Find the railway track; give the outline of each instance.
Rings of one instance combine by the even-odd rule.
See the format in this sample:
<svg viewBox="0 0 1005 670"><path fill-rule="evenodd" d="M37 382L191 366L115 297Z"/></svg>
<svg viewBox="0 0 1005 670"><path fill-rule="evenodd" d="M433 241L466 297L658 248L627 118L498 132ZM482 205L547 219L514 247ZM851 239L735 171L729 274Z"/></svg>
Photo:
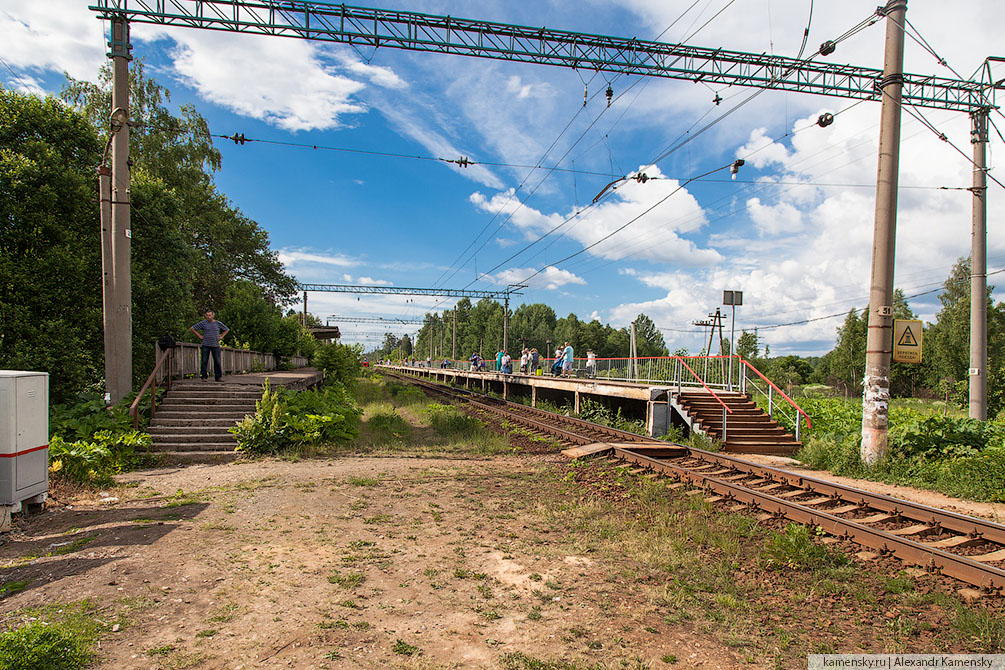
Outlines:
<svg viewBox="0 0 1005 670"><path fill-rule="evenodd" d="M397 373L383 373L466 403L574 447L608 442L610 456L654 472L665 474L710 492L710 502L733 503L736 510L755 509L818 528L883 555L889 555L997 594L1005 593L1005 525L750 462L740 458L669 443L510 402Z"/></svg>

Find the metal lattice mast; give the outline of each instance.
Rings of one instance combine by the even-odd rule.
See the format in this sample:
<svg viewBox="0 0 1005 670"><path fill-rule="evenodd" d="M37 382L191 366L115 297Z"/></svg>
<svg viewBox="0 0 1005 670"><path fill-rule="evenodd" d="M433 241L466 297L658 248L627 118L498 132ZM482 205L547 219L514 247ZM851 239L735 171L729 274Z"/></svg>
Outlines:
<svg viewBox="0 0 1005 670"><path fill-rule="evenodd" d="M389 294L423 296L484 298L493 299L506 296L510 293L509 289L494 291L433 288L418 288L366 285L312 284L298 284L298 290L304 291L364 294Z"/></svg>
<svg viewBox="0 0 1005 670"><path fill-rule="evenodd" d="M176 0L98 0L89 8L104 20L117 17L134 22L340 43L369 48L386 48L459 55L589 70L694 81L731 86L755 87L856 99L880 100L883 72L879 69L778 56L516 25L411 12L356 7L300 0L202 0L187 2ZM936 76L903 74L903 104L969 112L987 105L988 88L980 83Z"/></svg>

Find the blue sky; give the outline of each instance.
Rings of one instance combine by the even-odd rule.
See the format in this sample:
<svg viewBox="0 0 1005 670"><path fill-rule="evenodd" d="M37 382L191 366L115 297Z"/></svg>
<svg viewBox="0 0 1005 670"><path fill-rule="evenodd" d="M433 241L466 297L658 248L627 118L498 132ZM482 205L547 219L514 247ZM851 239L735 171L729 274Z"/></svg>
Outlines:
<svg viewBox="0 0 1005 670"><path fill-rule="evenodd" d="M745 291L736 327L754 328L775 353L821 354L831 347L840 318L821 318L866 304L871 256L879 104L767 91L677 151L654 163L667 147L727 112L751 91L444 55L352 48L282 39L137 25L133 29L134 53L172 94L173 104L195 103L216 134L307 145L490 163L463 168L443 162L251 142L243 146L219 139L224 162L216 182L238 207L263 226L290 272L303 282L497 289L537 273L521 301L550 303L561 317L571 312L624 327L641 311L655 319L671 347L700 348L701 333L689 324L718 307L723 288ZM810 15L806 0L628 0L564 2L452 2L411 0L374 6L628 37L651 38L714 47L796 56ZM935 288L970 245L969 163L918 122L904 115L896 283L910 295ZM59 90L63 72L92 81L104 59L103 27L87 9L87 0L0 0L0 79L4 86L42 92ZM912 23L950 65L967 77L998 46L995 33L1005 22L1005 6L992 0L969 2L967 12L946 13L943 3L914 1L907 12ZM308 301L312 313L410 319L452 304L437 298L316 294ZM808 38L808 53L872 14L877 1L815 2ZM880 22L842 43L828 60L881 68L884 24ZM989 188L988 269L1005 268L1001 223L1005 193L994 184ZM747 160L734 182L726 170L688 185L610 239L561 263L656 204L689 178L739 158ZM962 114L927 110L923 114L969 155L969 120ZM951 74L915 43L908 42L904 69L916 73ZM597 207L586 207L608 181L641 170L656 180L624 183ZM375 343L384 327L345 324L347 339ZM938 307L935 293L910 300L923 319L932 320ZM577 211L584 211L553 236L511 259L516 252ZM821 130L813 121L823 112L840 113L832 126ZM991 168L1003 144L992 131ZM609 83L615 94L609 109L603 94ZM562 172L513 167L539 164ZM809 323L770 329L766 327L810 319ZM416 325L388 329L414 333Z"/></svg>

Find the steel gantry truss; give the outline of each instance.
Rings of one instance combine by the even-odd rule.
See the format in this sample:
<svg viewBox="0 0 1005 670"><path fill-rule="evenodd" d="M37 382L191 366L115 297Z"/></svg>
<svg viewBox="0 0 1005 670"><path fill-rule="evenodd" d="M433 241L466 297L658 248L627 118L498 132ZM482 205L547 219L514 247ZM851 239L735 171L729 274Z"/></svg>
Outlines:
<svg viewBox="0 0 1005 670"><path fill-rule="evenodd" d="M408 295L421 296L485 298L492 299L505 297L511 293L508 289L494 291L435 288L416 288L370 285L311 284L298 284L298 290L305 292L332 292L339 293Z"/></svg>
<svg viewBox="0 0 1005 670"><path fill-rule="evenodd" d="M303 292L304 318L306 324L307 304L307 292L312 291L363 294L379 294L406 295L490 299L502 298L504 302L504 312L503 335L504 349L508 344L508 331L509 301L512 296L522 294L520 290L528 286L520 284L510 284L505 289L494 291L438 288L418 288L366 285L310 284L299 284L297 289ZM453 325L453 355L456 359L456 308L452 311Z"/></svg>
<svg viewBox="0 0 1005 670"><path fill-rule="evenodd" d="M828 95L857 99L880 100L884 73L878 69L777 56L524 26L412 12L367 8L299 0L97 0L91 9L104 19L119 18L133 22L295 38L349 44L357 47L405 49L627 74ZM969 112L988 105L988 88L977 82L927 75L903 74L903 102L910 105Z"/></svg>
<svg viewBox="0 0 1005 670"><path fill-rule="evenodd" d="M130 52L128 25L133 22L349 44L354 47L385 48L448 54L736 86L778 90L883 102L870 304L870 330L884 333L868 345L863 416L863 454L874 441L885 453L891 344L885 341L892 328L893 263L898 179L900 111L902 105L967 112L973 119L974 164L972 253L971 417L986 419L986 351L985 300L986 122L1001 83L991 80L989 59L979 82L903 72L903 42L907 0L889 0L875 12L888 20L884 70L815 60L816 55L829 55L834 42L824 43L812 58L803 59L523 26L411 12L354 7L307 0L96 0L90 9L111 24L113 72L112 177L116 185L128 183L128 166L121 159L128 151L128 133L115 128L128 128L127 68ZM461 296L460 291L313 284L300 286L305 291ZM102 218L113 223L110 234L116 239L128 234L129 202L120 197L102 198ZM112 304L129 305L128 241L115 255ZM112 349L107 336L108 328L129 328L129 313L118 308L114 320L106 313L106 368L108 355L121 356L125 348ZM125 385L111 393L114 401L122 397L129 388L128 361L117 376ZM471 297L505 297L508 306L510 290Z"/></svg>

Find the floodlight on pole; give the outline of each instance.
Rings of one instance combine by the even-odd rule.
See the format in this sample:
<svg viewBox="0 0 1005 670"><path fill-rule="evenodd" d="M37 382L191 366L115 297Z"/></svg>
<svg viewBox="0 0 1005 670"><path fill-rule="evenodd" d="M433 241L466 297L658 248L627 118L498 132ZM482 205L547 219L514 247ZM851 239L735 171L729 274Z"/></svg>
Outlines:
<svg viewBox="0 0 1005 670"><path fill-rule="evenodd" d="M728 388L731 392L733 387L732 381L733 363L733 358L736 351L735 334L735 307L742 305L742 291L737 291L723 290L723 305L731 306L731 328L730 353L728 367Z"/></svg>

